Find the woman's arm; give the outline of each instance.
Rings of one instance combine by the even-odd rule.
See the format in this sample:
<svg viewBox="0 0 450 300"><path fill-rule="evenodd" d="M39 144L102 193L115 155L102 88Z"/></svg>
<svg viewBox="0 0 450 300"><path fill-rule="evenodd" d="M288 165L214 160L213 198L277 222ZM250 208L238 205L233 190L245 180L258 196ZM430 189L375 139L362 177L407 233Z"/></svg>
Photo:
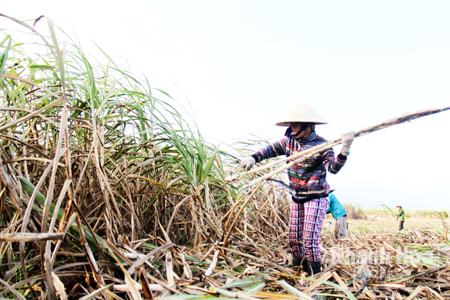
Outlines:
<svg viewBox="0 0 450 300"><path fill-rule="evenodd" d="M255 159L256 163L266 159L275 157L286 154L286 137L284 137L284 138L258 151L251 155L254 159Z"/></svg>

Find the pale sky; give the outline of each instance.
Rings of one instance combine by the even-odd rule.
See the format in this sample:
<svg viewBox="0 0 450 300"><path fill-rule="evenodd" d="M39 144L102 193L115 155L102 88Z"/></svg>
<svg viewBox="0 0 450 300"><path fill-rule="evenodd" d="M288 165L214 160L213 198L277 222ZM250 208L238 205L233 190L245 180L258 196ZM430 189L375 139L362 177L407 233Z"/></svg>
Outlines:
<svg viewBox="0 0 450 300"><path fill-rule="evenodd" d="M278 118L302 100L330 123L316 127L318 134L331 141L350 129L356 131L408 112L450 106L450 1L277 1L253 0L213 1L183 0L137 1L84 1L21 1L3 2L1 13L23 20L45 15L68 33L76 32L84 47L96 56L92 40L124 68L147 75L153 87L164 89L189 110L207 141L214 143L228 142L254 134L273 142L282 138L285 128L274 126ZM449 160L450 138L450 110L355 139L347 165L336 175L328 174L328 180L340 201L368 207L379 207L380 201L391 207L401 204L405 208L450 210ZM7 28L11 22L2 17L0 28ZM42 20L35 28L44 30L46 25Z"/></svg>

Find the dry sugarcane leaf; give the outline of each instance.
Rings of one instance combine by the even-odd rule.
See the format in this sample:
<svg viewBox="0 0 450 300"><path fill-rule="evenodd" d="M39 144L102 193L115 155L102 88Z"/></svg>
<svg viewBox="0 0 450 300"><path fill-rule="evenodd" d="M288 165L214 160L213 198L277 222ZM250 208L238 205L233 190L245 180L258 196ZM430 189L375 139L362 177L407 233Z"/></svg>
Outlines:
<svg viewBox="0 0 450 300"><path fill-rule="evenodd" d="M332 275L340 286L346 289L348 288L346 284L344 282L336 272L333 272Z"/></svg>
<svg viewBox="0 0 450 300"><path fill-rule="evenodd" d="M213 259L209 267L205 273L205 276L210 276L214 270L216 266L218 259L219 251L220 250L216 249L214 254Z"/></svg>
<svg viewBox="0 0 450 300"><path fill-rule="evenodd" d="M139 272L139 277L142 290L144 297L144 299L148 300L152 300L153 298L149 282L148 282L147 278L143 269L140 269Z"/></svg>
<svg viewBox="0 0 450 300"><path fill-rule="evenodd" d="M172 259L172 254L171 252L167 252L166 254L166 258L165 262L167 279L168 285L172 287L175 287L174 275Z"/></svg>
<svg viewBox="0 0 450 300"><path fill-rule="evenodd" d="M251 300L257 300L257 298L251 296L246 293L242 292L233 292L222 289L217 287L211 286L210 285L210 290L215 293L218 293L226 297L242 299Z"/></svg>
<svg viewBox="0 0 450 300"><path fill-rule="evenodd" d="M125 276L125 282L128 288L129 288L129 292L134 300L142 300L141 295L138 288L136 287L141 286L136 282L135 282L127 272L124 272Z"/></svg>
<svg viewBox="0 0 450 300"><path fill-rule="evenodd" d="M84 244L86 252L90 262L94 269L97 275L99 272L99 268L97 264L96 260L88 243L86 243Z"/></svg>
<svg viewBox="0 0 450 300"><path fill-rule="evenodd" d="M172 243L167 233L164 229L160 222L158 221L160 228L164 236L166 241L165 242L170 244L171 243Z"/></svg>
<svg viewBox="0 0 450 300"><path fill-rule="evenodd" d="M193 276L192 271L189 265L186 261L184 253L180 252L182 251L177 251L177 252L181 259L183 264L183 275L186 280L192 280Z"/></svg>
<svg viewBox="0 0 450 300"><path fill-rule="evenodd" d="M291 293L302 299L304 299L313 300L313 299L304 293L295 288L283 280L277 282L278 284Z"/></svg>
<svg viewBox="0 0 450 300"><path fill-rule="evenodd" d="M40 114L44 111L48 110L48 109L60 104L64 101L66 100L65 96L59 97L57 96L58 99L49 103L48 105L37 110L25 116L18 119L2 126L0 126L0 132L17 124L23 122L30 119L34 116ZM7 75L0 74L0 77L6 77ZM19 79L22 80L24 79Z"/></svg>
<svg viewBox="0 0 450 300"><path fill-rule="evenodd" d="M87 295L80 298L78 299L81 300L90 300L95 298L106 291L111 287L113 286L113 284L109 284L109 285L102 287L98 289Z"/></svg>
<svg viewBox="0 0 450 300"><path fill-rule="evenodd" d="M443 265L445 266L440 266L429 269L421 272L404 277L394 281L392 282L396 283L403 282L409 280L413 278L417 278L417 277L426 275L434 273L446 268L450 267L450 265Z"/></svg>
<svg viewBox="0 0 450 300"><path fill-rule="evenodd" d="M367 283L367 286L369 286L383 288L401 289L405 288L406 285L405 284L395 283Z"/></svg>
<svg viewBox="0 0 450 300"><path fill-rule="evenodd" d="M6 164L8 164L16 162L25 161L39 161L48 163L52 162L52 160L44 158L28 157L23 157L19 158L11 159L3 162ZM66 166L62 163L58 163L58 167L60 167L65 168Z"/></svg>
<svg viewBox="0 0 450 300"><path fill-rule="evenodd" d="M6 282L1 279L0 278L0 283L6 287L6 290L8 290L15 295L16 298L17 296L17 299L25 300L25 297L17 291L14 287L10 285Z"/></svg>
<svg viewBox="0 0 450 300"><path fill-rule="evenodd" d="M260 277L251 277L253 278L249 278L237 280L233 281L222 286L221 287L222 289L235 288L239 288L248 287L257 284L261 283L265 283L266 281L264 278Z"/></svg>
<svg viewBox="0 0 450 300"><path fill-rule="evenodd" d="M168 291L169 291L176 294L180 294L180 292L166 284L162 281L156 278L148 273L145 273L146 276L150 279L155 282L159 285L161 286Z"/></svg>
<svg viewBox="0 0 450 300"><path fill-rule="evenodd" d="M286 294L271 292L259 291L261 292L258 292L254 293L255 297L263 299L278 299L276 298L283 299L297 299L298 297L297 295L291 294Z"/></svg>
<svg viewBox="0 0 450 300"><path fill-rule="evenodd" d="M377 297L373 292L366 288L366 289L363 290L363 293L366 294L369 299L376 299Z"/></svg>
<svg viewBox="0 0 450 300"><path fill-rule="evenodd" d="M249 202L251 200L262 184L262 182L254 187L250 190L246 200L245 200L237 214L234 217L234 219L228 227L228 224L234 215L230 215L229 220L228 218L226 229L227 227L227 231L223 239L223 247L226 247L228 243L228 239L231 232L234 228L238 219L242 212ZM237 204L240 202L238 201L235 203Z"/></svg>
<svg viewBox="0 0 450 300"><path fill-rule="evenodd" d="M66 300L68 299L67 295L65 291L65 287L64 285L59 278L54 272L51 272L51 276L53 277L53 282L56 290L59 294L59 295L62 300Z"/></svg>
<svg viewBox="0 0 450 300"><path fill-rule="evenodd" d="M112 286L114 290L116 290L124 292L129 292L130 290L128 285L126 284L115 284ZM150 291L161 292L166 290L162 285L158 284L149 284L148 286L150 290ZM137 290L142 290L142 288L141 284L137 283L136 282L135 286Z"/></svg>
<svg viewBox="0 0 450 300"><path fill-rule="evenodd" d="M289 273L288 270L279 265L267 260L256 257L252 255L247 254L240 251L235 250L230 248L224 248L221 246L216 246L219 248L227 250L229 252L231 252L239 255L245 257L252 259L261 263L267 264L283 272L285 272Z"/></svg>
<svg viewBox="0 0 450 300"><path fill-rule="evenodd" d="M426 287L427 294L428 293L432 295L433 295L433 297L440 300L444 300L445 299L434 290L429 287Z"/></svg>
<svg viewBox="0 0 450 300"><path fill-rule="evenodd" d="M174 244L166 244L154 250L147 254L143 257L141 257L133 263L130 267L127 272L131 275L134 274L135 271L137 267L141 266L146 261L153 256L162 251L163 251L168 248L175 246Z"/></svg>
<svg viewBox="0 0 450 300"><path fill-rule="evenodd" d="M125 278L125 282L129 289L129 292L134 300L141 300L141 296L139 291L138 290L137 286L139 286L139 284L133 280L126 270L117 258L113 251L109 247L110 253L110 255L116 260L117 264L120 268L124 274ZM111 243L108 241L107 240L105 244L108 248Z"/></svg>
<svg viewBox="0 0 450 300"><path fill-rule="evenodd" d="M401 251L397 249L385 242L383 242L383 246L389 251L394 252L400 255L404 255L406 254Z"/></svg>
<svg viewBox="0 0 450 300"><path fill-rule="evenodd" d="M316 281L311 283L310 287L309 287L304 290L303 289L303 293L308 294L321 285L323 283L319 282ZM332 278L332 273L330 272L326 272L322 275L317 279L321 281L327 281L331 276Z"/></svg>
<svg viewBox="0 0 450 300"><path fill-rule="evenodd" d="M194 290L198 292L193 294L197 295L211 295L215 294L208 289L203 288L193 285L188 285L183 289L186 290Z"/></svg>
<svg viewBox="0 0 450 300"><path fill-rule="evenodd" d="M425 287L421 286L417 287L406 299L407 300L411 300L415 298L417 296L423 291L425 290Z"/></svg>
<svg viewBox="0 0 450 300"><path fill-rule="evenodd" d="M0 234L0 241L11 242L22 242L37 241L58 240L62 240L64 237L64 233L13 233L9 234Z"/></svg>
<svg viewBox="0 0 450 300"><path fill-rule="evenodd" d="M127 259L126 262L128 262L128 259L138 259L144 257L145 257L145 255L141 253L136 252L135 250L128 246L124 244L123 247L125 249L131 252L127 252L123 253L123 257ZM155 268L147 259L144 263L152 269L154 270ZM132 264L131 260L129 264L132 265Z"/></svg>

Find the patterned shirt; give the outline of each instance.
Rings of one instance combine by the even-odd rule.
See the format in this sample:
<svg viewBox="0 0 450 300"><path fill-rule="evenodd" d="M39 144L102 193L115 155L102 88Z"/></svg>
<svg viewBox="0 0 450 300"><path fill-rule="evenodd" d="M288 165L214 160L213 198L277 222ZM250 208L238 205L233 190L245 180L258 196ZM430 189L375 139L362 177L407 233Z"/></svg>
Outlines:
<svg viewBox="0 0 450 300"><path fill-rule="evenodd" d="M326 180L327 171L333 174L338 173L345 163L348 158L340 153L336 158L332 149L328 149L323 152L315 155L295 165L288 169L288 175L291 187L297 191L297 195L310 197L313 196L322 197L330 192L331 189ZM282 155L290 156L296 153L327 142L325 139L317 135L315 131L308 137L303 139L297 140L291 130L288 129L284 138L258 151L252 155L256 162Z"/></svg>

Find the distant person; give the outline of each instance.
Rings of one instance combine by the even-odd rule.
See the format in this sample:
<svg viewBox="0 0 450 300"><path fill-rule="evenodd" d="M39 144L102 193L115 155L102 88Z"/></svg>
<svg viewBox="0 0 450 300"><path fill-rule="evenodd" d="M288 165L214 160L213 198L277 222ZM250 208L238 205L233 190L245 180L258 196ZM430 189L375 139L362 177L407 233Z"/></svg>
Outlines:
<svg viewBox="0 0 450 300"><path fill-rule="evenodd" d="M335 226L335 238L337 239L340 237L348 237L346 226L347 213L345 209L334 194L333 192L328 195L329 199L329 203L328 208L326 214L331 213L336 221Z"/></svg>
<svg viewBox="0 0 450 300"><path fill-rule="evenodd" d="M335 175L344 165L350 152L350 147L355 136L355 132L349 132L341 136L342 149L336 157L332 148L327 149L289 168L287 172L289 179L290 185L296 192L292 197L292 203L290 215L289 238L289 244L293 254L292 267L302 266L307 272L309 276L321 272L321 264L320 235L328 204L328 198L331 188L326 179L327 171ZM263 160L283 155L287 157L299 152L328 142L316 133L315 129L317 124L327 124L324 119L303 103L300 103L280 119L275 125L280 126L288 126L285 136L280 140L254 153L250 156L240 161L240 166L248 172L255 164Z"/></svg>
<svg viewBox="0 0 450 300"><path fill-rule="evenodd" d="M403 224L404 226L405 217L405 213L402 207L402 206L398 205L400 206L397 206L397 207L399 210L397 214L397 219L399 222L399 231L400 231L404 229Z"/></svg>

